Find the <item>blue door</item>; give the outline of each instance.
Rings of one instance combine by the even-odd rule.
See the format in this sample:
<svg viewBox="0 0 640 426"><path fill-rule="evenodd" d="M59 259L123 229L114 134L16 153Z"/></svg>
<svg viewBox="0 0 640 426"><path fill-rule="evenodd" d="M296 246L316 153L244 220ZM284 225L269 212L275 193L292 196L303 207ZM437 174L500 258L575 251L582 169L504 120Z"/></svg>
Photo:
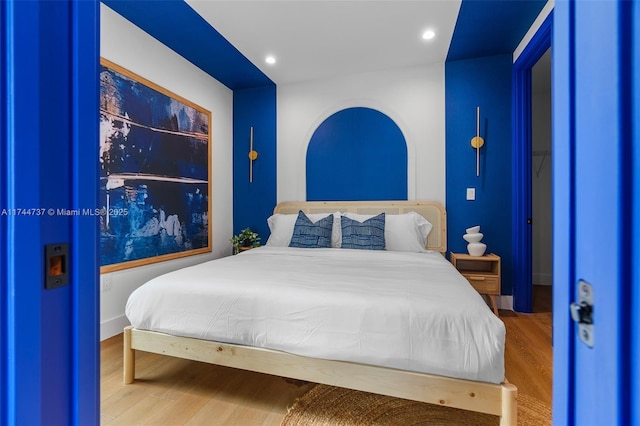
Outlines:
<svg viewBox="0 0 640 426"><path fill-rule="evenodd" d="M98 97L99 2L78 0L60 1L16 1L0 1L0 328L0 425L90 425L99 423L99 396L98 275L97 252L98 218L81 213L97 208L98 174ZM45 247L49 245L59 248L47 255ZM47 274L53 277L50 288L45 287ZM63 244L68 244L68 252L64 253ZM64 211L78 211L66 216Z"/></svg>
<svg viewBox="0 0 640 426"><path fill-rule="evenodd" d="M640 105L632 96L632 84L640 82L638 74L631 69L632 47L639 48L632 41L632 27L640 22L631 12L638 7L635 2L615 1L557 1L555 7L553 43L554 183L554 425L622 425L635 424L631 407L636 395L632 391L632 342L636 339L633 332L632 299L639 289L637 277L633 277L632 255L638 251L630 242L638 217L634 212L632 114ZM582 335L593 339L591 348L580 339L576 322L570 318L569 304L578 300L581 280L591 285L593 299L593 328Z"/></svg>

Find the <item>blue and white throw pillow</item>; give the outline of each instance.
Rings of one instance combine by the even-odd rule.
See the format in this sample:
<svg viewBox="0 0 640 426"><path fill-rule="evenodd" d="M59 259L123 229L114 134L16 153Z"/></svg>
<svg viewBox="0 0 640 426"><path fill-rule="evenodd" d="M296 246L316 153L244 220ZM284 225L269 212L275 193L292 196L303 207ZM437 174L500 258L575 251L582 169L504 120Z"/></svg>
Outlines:
<svg viewBox="0 0 640 426"><path fill-rule="evenodd" d="M385 226L385 213L380 214L362 222L343 216L341 218L342 241L341 248L373 250L385 250L385 238L384 234Z"/></svg>
<svg viewBox="0 0 640 426"><path fill-rule="evenodd" d="M294 228L292 237L288 247L305 248L331 248L331 238L333 223L333 215L331 214L325 218L321 219L314 223L301 211L299 211Z"/></svg>

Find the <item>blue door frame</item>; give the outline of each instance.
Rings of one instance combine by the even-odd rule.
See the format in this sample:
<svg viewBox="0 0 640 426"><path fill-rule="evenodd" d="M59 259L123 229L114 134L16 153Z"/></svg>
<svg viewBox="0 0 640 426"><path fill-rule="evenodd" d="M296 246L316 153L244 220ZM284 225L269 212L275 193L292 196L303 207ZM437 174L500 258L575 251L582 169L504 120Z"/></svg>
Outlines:
<svg viewBox="0 0 640 426"><path fill-rule="evenodd" d="M513 249L514 309L519 312L532 312L532 227L529 220L532 216L532 208L531 157L532 153L531 124L532 120L531 111L531 69L544 54L551 45L553 18L553 11L545 20L530 42L514 64L512 69L513 123L512 132L513 147L512 151L513 159L513 220L512 245Z"/></svg>
<svg viewBox="0 0 640 426"><path fill-rule="evenodd" d="M640 241L640 226L637 226L637 219L640 214L640 124L640 84L633 84L632 103L636 106L632 110L632 123L637 123L633 128L632 141L632 167L634 171L632 179L633 191L632 217L636 225L632 228L631 237L633 241ZM632 270L630 279L633 284L631 306L637 308L640 304L640 245L636 244L631 245L631 260ZM630 403L631 407L631 420L637 425L640 421L640 369L636 365L632 370L630 380L632 385ZM640 327L640 315L633 315L630 326L632 331L631 336L631 359L636 359L640 353L640 337L638 331ZM631 40L640 40L640 8L636 2L631 13L633 22ZM636 77L640 66L640 43L635 43L632 47L632 58L629 68L635 70Z"/></svg>
<svg viewBox="0 0 640 426"><path fill-rule="evenodd" d="M640 226L637 226L637 219L640 214L640 124L640 84L634 84L633 88L632 99L633 106L631 120L636 124L633 128L631 157L633 172L632 182L633 190L633 202L631 214L635 224L632 228L631 235L632 241L640 241ZM630 280L633 284L631 299L631 306L637 309L640 305L640 245L636 244L631 245L631 260L632 270ZM630 401L632 422L636 424L640 423L640 368L633 367L630 379L632 385ZM638 332L640 328L640 315L633 315L631 325L631 359L636 359L640 353L640 336ZM631 13L633 22L631 40L640 40L640 8L636 2ZM640 67L640 43L635 43L632 47L632 59L630 63L630 69L634 70L636 77Z"/></svg>
<svg viewBox="0 0 640 426"><path fill-rule="evenodd" d="M12 1L0 2L0 180L0 333L0 425L98 425L100 420L99 365L98 218L91 216L66 216L58 213L58 209L96 209L98 202L98 109L99 1L70 0L66 1ZM68 285L53 289L45 289L45 244L69 243Z"/></svg>

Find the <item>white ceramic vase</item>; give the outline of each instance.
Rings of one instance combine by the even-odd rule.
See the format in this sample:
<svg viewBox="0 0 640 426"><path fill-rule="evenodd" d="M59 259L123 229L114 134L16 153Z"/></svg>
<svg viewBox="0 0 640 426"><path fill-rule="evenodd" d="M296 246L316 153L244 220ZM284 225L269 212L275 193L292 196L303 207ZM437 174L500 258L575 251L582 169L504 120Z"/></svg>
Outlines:
<svg viewBox="0 0 640 426"><path fill-rule="evenodd" d="M471 256L483 256L486 250L486 244L478 242L474 243L469 243L467 246L468 251Z"/></svg>
<svg viewBox="0 0 640 426"><path fill-rule="evenodd" d="M477 243L481 241L483 237L483 233L468 233L463 235L463 238L469 243Z"/></svg>
<svg viewBox="0 0 640 426"><path fill-rule="evenodd" d="M466 231L467 234L479 233L480 229L480 226L472 226L474 227L467 228Z"/></svg>
<svg viewBox="0 0 640 426"><path fill-rule="evenodd" d="M479 242L483 239L483 234L479 232L480 230L480 226L474 226L466 229L466 234L463 235L463 239L468 242L467 248L468 252L471 256L483 256L486 250L486 244Z"/></svg>

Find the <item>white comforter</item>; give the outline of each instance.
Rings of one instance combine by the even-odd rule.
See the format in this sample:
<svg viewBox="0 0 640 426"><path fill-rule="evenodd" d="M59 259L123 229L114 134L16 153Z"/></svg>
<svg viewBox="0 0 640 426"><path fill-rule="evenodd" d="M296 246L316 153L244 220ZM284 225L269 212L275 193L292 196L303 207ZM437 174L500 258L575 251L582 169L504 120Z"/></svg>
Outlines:
<svg viewBox="0 0 640 426"><path fill-rule="evenodd" d="M183 336L273 349L316 358L349 361L500 384L504 378L504 357L505 327L466 280L438 253L420 253L335 249L306 249L261 247L241 254L204 263L157 277L136 290L128 300L125 313L134 327Z"/></svg>

